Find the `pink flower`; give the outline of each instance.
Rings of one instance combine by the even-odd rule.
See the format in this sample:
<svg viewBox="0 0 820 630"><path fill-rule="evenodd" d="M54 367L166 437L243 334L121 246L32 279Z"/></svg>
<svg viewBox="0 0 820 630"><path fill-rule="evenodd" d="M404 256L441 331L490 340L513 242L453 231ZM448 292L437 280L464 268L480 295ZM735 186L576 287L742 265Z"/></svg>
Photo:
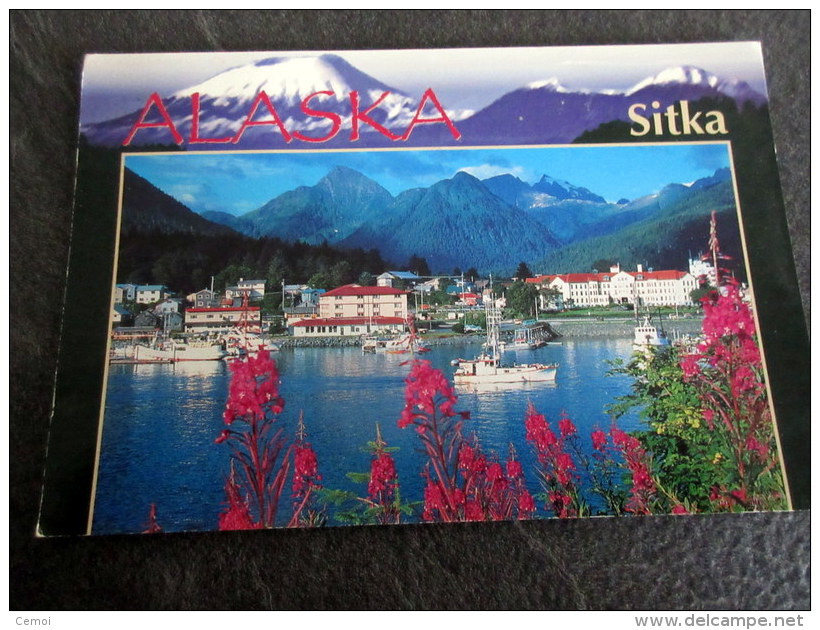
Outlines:
<svg viewBox="0 0 820 630"><path fill-rule="evenodd" d="M536 508L533 498L529 492L524 490L519 494L518 505L518 509L520 514L525 517L535 512Z"/></svg>
<svg viewBox="0 0 820 630"><path fill-rule="evenodd" d="M559 430L562 437L567 438L577 433L576 428L570 418L564 415L559 421Z"/></svg>
<svg viewBox="0 0 820 630"><path fill-rule="evenodd" d="M404 428L420 419L437 413L444 417L451 417L457 414L454 409L457 399L449 382L441 371L433 368L429 361L421 360L414 360L410 373L405 380L405 405L398 422L399 428Z"/></svg>
<svg viewBox="0 0 820 630"><path fill-rule="evenodd" d="M523 477L523 471L522 466L520 462L516 460L509 460L506 465L507 475L509 478L515 480Z"/></svg>
<svg viewBox="0 0 820 630"><path fill-rule="evenodd" d="M383 493L387 494L384 499L390 500L396 483L397 477L395 463L392 457L388 453L384 452L371 461L371 472L368 487L368 493L371 498L375 500Z"/></svg>
<svg viewBox="0 0 820 630"><path fill-rule="evenodd" d="M316 456L310 445L305 444L295 446L294 461L294 472L293 477L292 492L294 496L303 496L306 491L310 488L317 485L317 481L321 478L318 474L318 464Z"/></svg>
<svg viewBox="0 0 820 630"><path fill-rule="evenodd" d="M598 451L603 451L606 445L607 439L606 434L601 429L595 429L591 434L592 444L594 449Z"/></svg>

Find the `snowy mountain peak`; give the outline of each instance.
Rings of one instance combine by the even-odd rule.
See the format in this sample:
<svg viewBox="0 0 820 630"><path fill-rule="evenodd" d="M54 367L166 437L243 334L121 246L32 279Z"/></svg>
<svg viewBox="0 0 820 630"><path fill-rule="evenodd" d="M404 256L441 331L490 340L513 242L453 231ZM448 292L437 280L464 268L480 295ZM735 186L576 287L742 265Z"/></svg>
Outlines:
<svg viewBox="0 0 820 630"><path fill-rule="evenodd" d="M528 84L526 88L533 89L548 89L555 92L562 93L568 93L571 91L560 83L557 77L553 77L545 80L535 81Z"/></svg>
<svg viewBox="0 0 820 630"><path fill-rule="evenodd" d="M395 94L395 90L353 67L339 56L328 54L308 57L273 57L260 60L255 63L232 68L218 74L198 84L179 91L171 96L178 98L186 98L197 92L203 98L250 100L264 90L272 100L295 103L318 91L333 91L337 100L346 99L349 93L356 90L366 92L372 90L390 91Z"/></svg>
<svg viewBox="0 0 820 630"><path fill-rule="evenodd" d="M678 66L665 69L654 76L643 80L634 86L628 93L634 93L645 87L652 85L664 85L672 83L705 86L717 88L721 81L717 76L702 69L692 66Z"/></svg>
<svg viewBox="0 0 820 630"><path fill-rule="evenodd" d="M734 79L725 79L698 67L686 65L668 68L638 83L625 93L631 95L643 89L653 86L659 86L678 85L713 90L737 100L750 100L758 104L766 101L764 96L756 91L745 81Z"/></svg>

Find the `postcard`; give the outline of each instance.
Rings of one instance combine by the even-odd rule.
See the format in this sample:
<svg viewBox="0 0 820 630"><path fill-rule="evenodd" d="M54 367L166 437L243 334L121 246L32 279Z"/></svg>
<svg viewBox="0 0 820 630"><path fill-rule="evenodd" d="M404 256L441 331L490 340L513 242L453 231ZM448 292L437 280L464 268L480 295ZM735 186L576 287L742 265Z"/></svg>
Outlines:
<svg viewBox="0 0 820 630"><path fill-rule="evenodd" d="M90 55L84 67L72 249L39 534L49 536L567 518L705 514L806 509L808 346L777 179L760 45L743 42L693 45L375 51Z"/></svg>

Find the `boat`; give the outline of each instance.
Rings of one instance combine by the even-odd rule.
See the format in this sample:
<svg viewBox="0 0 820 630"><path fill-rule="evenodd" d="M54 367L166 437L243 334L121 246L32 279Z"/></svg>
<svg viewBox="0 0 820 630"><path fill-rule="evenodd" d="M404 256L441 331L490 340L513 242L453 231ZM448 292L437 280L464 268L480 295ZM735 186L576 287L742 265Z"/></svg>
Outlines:
<svg viewBox="0 0 820 630"><path fill-rule="evenodd" d="M362 340L362 351L365 353L385 353L394 354L421 353L430 351L430 348L421 342L417 335L414 322L414 318L411 314L407 319L408 332L395 337L365 336Z"/></svg>
<svg viewBox="0 0 820 630"><path fill-rule="evenodd" d="M487 318L487 339L480 354L474 359L459 359L453 376L455 384L509 384L539 382L555 382L558 368L558 363L546 364L542 363L506 364L502 362L502 353L499 346L500 304L488 298L485 302L485 310Z"/></svg>
<svg viewBox="0 0 820 630"><path fill-rule="evenodd" d="M211 341L181 341L172 339L153 346L138 344L134 346L133 358L136 363L195 361L221 360L228 355L222 343Z"/></svg>
<svg viewBox="0 0 820 630"><path fill-rule="evenodd" d="M248 332L239 329L223 334L220 338L224 343L228 358L242 356L250 352L256 352L263 348L271 352L279 351L279 347L267 340L260 334L253 332Z"/></svg>
<svg viewBox="0 0 820 630"><path fill-rule="evenodd" d="M634 331L633 346L636 349L661 348L670 346L670 341L662 327L655 326L651 321L650 316L644 316L642 320L636 324Z"/></svg>
<svg viewBox="0 0 820 630"><path fill-rule="evenodd" d="M547 322L538 322L533 321L525 322L524 326L516 329L511 343L508 347L512 349L536 349L544 346L552 339L553 335Z"/></svg>

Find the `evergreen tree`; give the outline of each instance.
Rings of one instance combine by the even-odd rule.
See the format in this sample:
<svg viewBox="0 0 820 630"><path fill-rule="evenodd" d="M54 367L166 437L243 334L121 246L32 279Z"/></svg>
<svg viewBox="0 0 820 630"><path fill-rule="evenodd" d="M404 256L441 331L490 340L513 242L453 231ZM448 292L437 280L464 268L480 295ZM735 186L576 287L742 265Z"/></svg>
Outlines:
<svg viewBox="0 0 820 630"><path fill-rule="evenodd" d="M534 277L528 266L523 260L519 264L515 274L515 278L522 281L528 278Z"/></svg>

